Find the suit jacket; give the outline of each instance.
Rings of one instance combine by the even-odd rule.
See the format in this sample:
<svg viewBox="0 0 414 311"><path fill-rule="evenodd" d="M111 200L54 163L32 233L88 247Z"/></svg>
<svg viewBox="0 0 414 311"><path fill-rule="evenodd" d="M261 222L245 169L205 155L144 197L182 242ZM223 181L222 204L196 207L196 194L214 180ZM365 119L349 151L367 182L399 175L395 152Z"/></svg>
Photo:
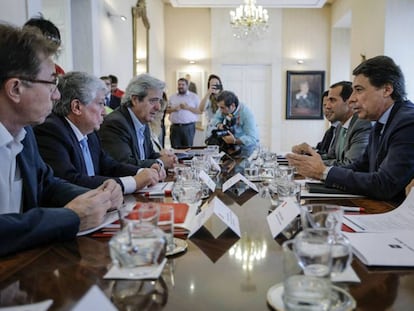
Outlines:
<svg viewBox="0 0 414 311"><path fill-rule="evenodd" d="M119 107L121 102L121 98L117 96L111 94L110 97L109 103L109 107L112 109L115 109Z"/></svg>
<svg viewBox="0 0 414 311"><path fill-rule="evenodd" d="M143 167L149 167L156 162L155 159L159 158L160 154L154 151L151 140L150 130L147 124L144 133L145 140L144 142L145 160L140 160L140 154L138 145L138 141L134 124L127 108L122 106L117 109L105 117L104 121L98 133L100 137L103 148L115 159L121 162L136 165Z"/></svg>
<svg viewBox="0 0 414 311"><path fill-rule="evenodd" d="M369 170L370 165L371 147L373 130L371 131L368 145L361 157L355 163L342 167L332 167L325 181L326 185L352 193L365 195L380 200L390 200L399 203L405 198L405 187L414 176L414 106L412 102L408 101L395 102L383 132L376 155L371 156L375 158L374 171Z"/></svg>
<svg viewBox="0 0 414 311"><path fill-rule="evenodd" d="M53 172L50 167L45 164L39 154L35 139L31 127L26 128L27 133L23 142L23 150L17 157L17 163L19 167L23 181L22 201L23 213L19 214L6 214L0 215L0 256L16 252L25 249L49 243L73 239L76 235L78 231L80 221L78 216L72 210L65 208L60 208L79 195L87 191L87 189L73 185L53 176ZM48 207L38 207L43 205Z"/></svg>
<svg viewBox="0 0 414 311"><path fill-rule="evenodd" d="M342 166L350 164L356 161L362 155L366 148L372 126L370 121L366 120L359 119L356 113L352 118L349 125L345 139L343 151L340 154L338 144L336 144L335 149L335 159L325 161L325 165L329 165ZM341 126L339 126L339 131L336 133L338 137Z"/></svg>
<svg viewBox="0 0 414 311"><path fill-rule="evenodd" d="M97 134L94 132L88 135L88 144L94 166L95 176L88 176L80 145L71 127L65 118L52 113L43 124L36 126L34 129L39 148L40 153L46 163L47 163L53 168L55 175L78 185L90 188L95 188L102 184L106 179L114 179L122 186L121 180L117 177L130 176L134 176L137 172L139 167L118 162L108 155L102 148Z"/></svg>

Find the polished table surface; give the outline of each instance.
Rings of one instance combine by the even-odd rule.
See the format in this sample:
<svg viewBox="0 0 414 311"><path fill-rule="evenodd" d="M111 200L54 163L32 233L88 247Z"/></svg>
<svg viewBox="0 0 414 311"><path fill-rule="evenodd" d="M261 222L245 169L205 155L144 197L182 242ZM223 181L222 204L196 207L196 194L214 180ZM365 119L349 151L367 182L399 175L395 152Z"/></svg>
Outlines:
<svg viewBox="0 0 414 311"><path fill-rule="evenodd" d="M212 235L214 223L202 229L189 239L187 251L169 259L160 278L156 280L137 281L117 280L104 280L103 276L111 266L107 238L80 237L70 242L42 247L0 259L0 306L32 303L49 299L54 301L50 310L70 310L95 283L120 310L273 310L266 302L267 291L273 285L282 281L282 257L280 241L272 237L266 218L271 203L249 189L239 197L231 193L216 191L216 195L238 215L242 234L240 239L227 228L216 240ZM357 310L413 310L414 302L414 269L367 268L355 258L352 265L362 281L359 285L354 283L340 285L348 290L356 300L358 305ZM371 214L390 210L393 206L385 202L358 198L340 199L309 200L304 203L314 203L321 202L352 206L363 206ZM138 201L146 201L145 197L135 196Z"/></svg>

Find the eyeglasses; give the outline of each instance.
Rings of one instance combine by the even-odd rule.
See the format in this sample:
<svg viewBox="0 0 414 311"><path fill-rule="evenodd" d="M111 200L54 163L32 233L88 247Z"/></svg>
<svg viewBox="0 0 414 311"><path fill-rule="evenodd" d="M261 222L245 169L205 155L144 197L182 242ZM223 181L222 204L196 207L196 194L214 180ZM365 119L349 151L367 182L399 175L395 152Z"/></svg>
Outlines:
<svg viewBox="0 0 414 311"><path fill-rule="evenodd" d="M162 99L160 98L152 98L148 99L148 100L151 105L160 104L162 103Z"/></svg>
<svg viewBox="0 0 414 311"><path fill-rule="evenodd" d="M34 83L48 84L53 85L53 86L50 91L52 93L54 93L56 90L59 83L59 78L57 77L51 81L38 79L34 79L22 77L17 77L18 79L29 82Z"/></svg>

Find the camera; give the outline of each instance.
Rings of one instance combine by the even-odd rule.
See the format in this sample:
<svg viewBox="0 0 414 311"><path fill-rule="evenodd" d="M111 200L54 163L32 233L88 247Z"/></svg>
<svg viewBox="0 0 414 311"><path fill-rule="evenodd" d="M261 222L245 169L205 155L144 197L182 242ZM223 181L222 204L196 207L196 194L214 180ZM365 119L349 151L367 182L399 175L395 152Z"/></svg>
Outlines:
<svg viewBox="0 0 414 311"><path fill-rule="evenodd" d="M221 91L223 88L221 84L214 84L216 85L212 85L212 89L219 90Z"/></svg>
<svg viewBox="0 0 414 311"><path fill-rule="evenodd" d="M212 135L213 135L217 137L223 137L229 135L228 130L224 129L222 130L216 129L212 131Z"/></svg>

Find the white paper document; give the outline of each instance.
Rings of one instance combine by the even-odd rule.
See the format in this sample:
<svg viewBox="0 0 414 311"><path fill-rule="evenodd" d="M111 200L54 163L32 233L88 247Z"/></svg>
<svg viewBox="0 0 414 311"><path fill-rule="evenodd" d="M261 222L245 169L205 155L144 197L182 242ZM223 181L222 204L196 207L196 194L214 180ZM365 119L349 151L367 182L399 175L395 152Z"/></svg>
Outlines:
<svg viewBox="0 0 414 311"><path fill-rule="evenodd" d="M98 226L93 228L82 231L77 232L77 236L81 236L86 235L93 232L98 230L109 225L119 219L118 212L115 210L108 213L104 216L104 220L101 225Z"/></svg>
<svg viewBox="0 0 414 311"><path fill-rule="evenodd" d="M411 191L403 203L395 209L389 212L379 214L353 215L344 215L343 223L352 229L356 232L382 232L403 231L407 230L410 231L414 231L414 191Z"/></svg>
<svg viewBox="0 0 414 311"><path fill-rule="evenodd" d="M267 216L267 221L273 237L275 237L287 227L293 220L296 216L300 215L300 208L296 202L296 199L292 198L288 198L280 204L272 213Z"/></svg>
<svg viewBox="0 0 414 311"><path fill-rule="evenodd" d="M350 241L355 255L365 264L369 266L395 266L414 267L414 231L402 231L398 232L368 233L344 233Z"/></svg>
<svg viewBox="0 0 414 311"><path fill-rule="evenodd" d="M98 286L94 285L89 290L76 305L71 311L88 311L92 310L109 311L114 311L118 310L107 297Z"/></svg>
<svg viewBox="0 0 414 311"><path fill-rule="evenodd" d="M147 196L162 196L170 194L172 190L174 184L175 183L171 181L169 182L159 182L159 183L155 185L150 187L146 187L142 189L137 191L138 194L141 194Z"/></svg>
<svg viewBox="0 0 414 311"><path fill-rule="evenodd" d="M365 197L361 195L345 194L338 194L320 193L311 193L307 190L309 189L302 189L301 192L301 197L304 198L352 198Z"/></svg>
<svg viewBox="0 0 414 311"><path fill-rule="evenodd" d="M216 196L208 205L208 206L201 211L194 219L190 226L190 232L188 236L189 238L202 227L210 217L214 214L227 226L235 233L240 237L241 234L239 222L237 215L229 208L219 199Z"/></svg>
<svg viewBox="0 0 414 311"><path fill-rule="evenodd" d="M239 173L230 178L225 182L223 183L222 188L223 193L234 185L239 181L241 181L248 185L251 188L257 192L259 192L258 188L257 187L253 182L249 181L246 177Z"/></svg>
<svg viewBox="0 0 414 311"><path fill-rule="evenodd" d="M104 276L104 279L131 279L135 280L144 279L158 279L162 272L167 260L165 257L162 262L157 266L145 266L134 268L120 268L114 264L112 267Z"/></svg>
<svg viewBox="0 0 414 311"><path fill-rule="evenodd" d="M16 306L4 307L0 308L1 311L44 311L48 310L51 305L53 304L53 300L47 300L40 302L31 304L21 305Z"/></svg>

